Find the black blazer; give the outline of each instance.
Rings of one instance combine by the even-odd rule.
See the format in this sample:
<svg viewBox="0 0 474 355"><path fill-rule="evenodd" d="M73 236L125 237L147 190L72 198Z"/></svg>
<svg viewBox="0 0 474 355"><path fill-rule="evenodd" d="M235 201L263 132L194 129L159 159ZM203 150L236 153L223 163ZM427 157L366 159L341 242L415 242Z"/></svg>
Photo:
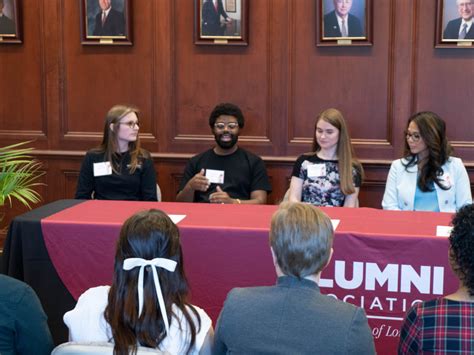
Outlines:
<svg viewBox="0 0 474 355"><path fill-rule="evenodd" d="M102 25L102 12L100 12L96 15L95 22L95 27L93 33L94 36L121 36L125 35L125 21L123 13L113 9L111 9L107 17L103 26Z"/></svg>
<svg viewBox="0 0 474 355"><path fill-rule="evenodd" d="M334 9L333 11L329 13L324 16L324 33L323 37L343 37L337 20L336 14ZM359 19L355 15L348 14L348 37L363 37L365 34L363 28Z"/></svg>
<svg viewBox="0 0 474 355"><path fill-rule="evenodd" d="M217 11L215 8L212 0L208 0L203 4L202 11L202 34L212 36L223 36L225 32L225 26L222 26L220 22L220 18L221 14L227 20L228 16L223 7L222 1L220 0L218 2Z"/></svg>
<svg viewBox="0 0 474 355"><path fill-rule="evenodd" d="M14 34L16 33L15 24L13 20L12 20L4 14L0 18L0 34Z"/></svg>
<svg viewBox="0 0 474 355"><path fill-rule="evenodd" d="M462 21L461 17L450 21L447 25L444 31L443 35L443 39L458 39L460 28ZM465 38L466 39L474 39L474 25L471 25L471 26Z"/></svg>

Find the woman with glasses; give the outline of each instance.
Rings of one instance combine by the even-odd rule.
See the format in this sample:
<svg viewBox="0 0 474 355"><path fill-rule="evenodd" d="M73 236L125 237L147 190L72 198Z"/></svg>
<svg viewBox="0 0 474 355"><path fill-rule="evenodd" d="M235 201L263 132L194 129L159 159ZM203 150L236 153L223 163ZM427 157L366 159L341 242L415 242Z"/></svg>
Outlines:
<svg viewBox="0 0 474 355"><path fill-rule="evenodd" d="M312 152L301 155L297 160L293 169L288 199L292 202L305 202L320 206L335 206L358 207L358 195L362 180L363 172L361 164L355 159L346 123L341 112L333 108L324 111L317 117L313 139Z"/></svg>
<svg viewBox="0 0 474 355"><path fill-rule="evenodd" d="M116 249L112 286L100 286L91 288L80 296L74 309L64 314L64 321L69 329L69 340L77 342L114 342L114 354L135 354L138 346L154 348L170 354L209 354L213 338L212 321L204 310L189 303L188 298L189 289L185 274L179 232L178 228L164 212L154 209L139 212L127 219L122 227Z"/></svg>
<svg viewBox="0 0 474 355"><path fill-rule="evenodd" d="M384 209L393 210L414 210L444 212L454 212L467 203L472 203L472 198L468 174L461 160L451 156L452 149L446 137L446 131L445 122L435 113L426 111L417 113L410 117L405 134L406 138L404 152L404 157L393 162L389 172L382 204Z"/></svg>
<svg viewBox="0 0 474 355"><path fill-rule="evenodd" d="M112 107L106 115L102 142L100 146L89 151L86 155L81 167L75 198L80 199L125 200L157 201L156 175L150 153L140 147L138 109L130 106L117 105Z"/></svg>

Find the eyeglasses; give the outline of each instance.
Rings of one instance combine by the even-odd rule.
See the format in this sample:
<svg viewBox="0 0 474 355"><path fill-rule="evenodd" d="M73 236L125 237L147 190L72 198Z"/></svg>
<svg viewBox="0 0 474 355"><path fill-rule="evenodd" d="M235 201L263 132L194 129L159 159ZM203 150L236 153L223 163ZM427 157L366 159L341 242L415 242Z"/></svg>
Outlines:
<svg viewBox="0 0 474 355"><path fill-rule="evenodd" d="M417 142L421 139L421 135L418 133L411 133L407 131L406 130L405 135L406 139L412 139L413 142Z"/></svg>
<svg viewBox="0 0 474 355"><path fill-rule="evenodd" d="M223 130L227 127L228 129L233 130L240 126L239 125L238 123L234 122L227 123L219 122L214 124L214 127L219 130Z"/></svg>
<svg viewBox="0 0 474 355"><path fill-rule="evenodd" d="M128 127L132 129L136 127L135 126L139 128L140 124L138 121L129 121L127 122L119 122L119 124L127 125Z"/></svg>

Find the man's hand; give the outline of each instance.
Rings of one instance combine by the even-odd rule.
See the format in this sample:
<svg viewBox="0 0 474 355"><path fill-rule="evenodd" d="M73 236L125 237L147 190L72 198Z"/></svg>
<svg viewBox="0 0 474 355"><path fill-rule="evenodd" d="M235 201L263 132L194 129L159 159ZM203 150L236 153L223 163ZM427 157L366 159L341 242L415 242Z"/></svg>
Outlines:
<svg viewBox="0 0 474 355"><path fill-rule="evenodd" d="M210 184L209 180L205 177L204 173L204 169L200 169L202 170L194 176L188 183L189 187L193 190L201 191L205 192L209 188Z"/></svg>
<svg viewBox="0 0 474 355"><path fill-rule="evenodd" d="M216 192L210 194L209 199L210 202L213 203L230 204L234 203L235 200L231 198L228 194L221 189L219 185L216 188Z"/></svg>

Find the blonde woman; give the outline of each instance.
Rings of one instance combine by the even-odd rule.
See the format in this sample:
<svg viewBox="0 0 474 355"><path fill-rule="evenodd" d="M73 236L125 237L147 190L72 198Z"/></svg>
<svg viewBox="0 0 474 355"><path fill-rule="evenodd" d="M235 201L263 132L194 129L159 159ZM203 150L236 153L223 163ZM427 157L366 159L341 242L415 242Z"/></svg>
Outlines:
<svg viewBox="0 0 474 355"><path fill-rule="evenodd" d="M293 169L288 200L292 202L304 202L319 206L358 207L358 196L363 177L363 169L360 163L355 159L347 127L342 113L338 109L331 108L324 111L317 117L313 141L312 152L301 155L297 160Z"/></svg>

